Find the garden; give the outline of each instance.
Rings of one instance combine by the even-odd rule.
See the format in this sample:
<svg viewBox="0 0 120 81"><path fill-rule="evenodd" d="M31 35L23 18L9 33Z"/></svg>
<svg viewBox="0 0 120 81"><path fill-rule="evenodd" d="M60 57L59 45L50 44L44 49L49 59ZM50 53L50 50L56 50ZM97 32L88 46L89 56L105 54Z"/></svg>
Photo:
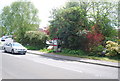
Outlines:
<svg viewBox="0 0 120 81"><path fill-rule="evenodd" d="M61 46L62 48L62 52L55 54L60 54L70 56L74 56L86 58L102 60L113 61L118 61L120 57L120 47L119 43L120 41L118 35L118 31L120 31L111 24L115 24L117 26L116 21L117 23L117 17L112 18L113 13L110 12L112 12L116 13L115 9L117 9L116 3L104 2L68 2L64 7L56 9L53 9L52 16L51 14L52 19L50 22L49 30L50 34L49 35L50 39L57 38L58 38L63 42ZM39 51L41 51L50 53L54 51L52 50L43 49Z"/></svg>

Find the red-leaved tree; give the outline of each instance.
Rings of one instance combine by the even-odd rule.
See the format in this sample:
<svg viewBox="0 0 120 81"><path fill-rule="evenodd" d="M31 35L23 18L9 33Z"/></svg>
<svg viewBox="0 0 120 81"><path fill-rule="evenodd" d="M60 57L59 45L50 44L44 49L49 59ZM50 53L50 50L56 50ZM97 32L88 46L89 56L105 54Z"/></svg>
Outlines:
<svg viewBox="0 0 120 81"><path fill-rule="evenodd" d="M87 41L86 47L86 51L91 51L94 46L98 46L98 45L102 44L102 42L104 39L104 35L101 33L99 31L97 27L99 26L95 25L92 27L92 31L87 33L86 35Z"/></svg>

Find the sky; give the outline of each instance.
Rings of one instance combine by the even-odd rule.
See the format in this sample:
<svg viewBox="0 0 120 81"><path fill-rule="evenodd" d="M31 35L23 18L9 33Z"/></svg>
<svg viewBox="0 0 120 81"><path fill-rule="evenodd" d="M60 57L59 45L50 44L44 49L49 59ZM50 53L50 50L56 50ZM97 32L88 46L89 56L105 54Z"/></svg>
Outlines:
<svg viewBox="0 0 120 81"><path fill-rule="evenodd" d="M70 1L77 1L75 0L23 0L25 1L29 1L33 3L36 8L37 8L39 12L38 15L41 21L40 26L41 28L46 27L50 24L48 23L50 15L51 15L50 12L53 8L55 8L63 6L65 3L65 2ZM21 1L19 0L0 0L0 13L4 7L10 5L12 2L17 1ZM110 0L101 0L104 1L112 1ZM119 1L117 0L112 0L115 1ZM87 0L83 0L81 1L85 1ZM89 1L93 1L95 0L91 0Z"/></svg>
<svg viewBox="0 0 120 81"><path fill-rule="evenodd" d="M36 8L37 8L39 12L38 15L41 21L40 26L41 28L45 27L49 25L48 20L49 22L50 11L54 8L56 8L64 5L66 1L67 2L69 0L26 0L24 1L29 1L33 3ZM0 0L0 13L5 6L9 6L12 2L16 1L20 1L18 0Z"/></svg>

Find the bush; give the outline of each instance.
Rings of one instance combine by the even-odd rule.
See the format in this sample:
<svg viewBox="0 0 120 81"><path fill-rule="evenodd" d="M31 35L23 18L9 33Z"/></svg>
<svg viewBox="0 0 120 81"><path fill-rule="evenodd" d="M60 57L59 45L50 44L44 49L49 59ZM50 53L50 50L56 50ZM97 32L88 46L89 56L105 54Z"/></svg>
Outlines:
<svg viewBox="0 0 120 81"><path fill-rule="evenodd" d="M25 46L28 50L39 50L41 48L34 46L27 46L29 45Z"/></svg>
<svg viewBox="0 0 120 81"><path fill-rule="evenodd" d="M87 43L87 48L86 51L92 51L93 49L96 50L96 51L99 50L100 47L99 46L100 44L102 44L104 38L104 36L102 35L102 33L98 33L95 31L94 32L88 32L86 36L87 37L88 43ZM98 49L95 49L97 47ZM94 48L94 47L96 47ZM97 46L98 46L98 47Z"/></svg>
<svg viewBox="0 0 120 81"><path fill-rule="evenodd" d="M63 49L62 53L68 54L72 54L83 55L85 54L84 51L80 50L75 50L67 49Z"/></svg>
<svg viewBox="0 0 120 81"><path fill-rule="evenodd" d="M114 42L117 42L118 40L118 38L116 37L105 37L105 41L109 41L110 40Z"/></svg>
<svg viewBox="0 0 120 81"><path fill-rule="evenodd" d="M45 47L46 45L46 41L48 38L48 36L42 32L38 31L28 31L30 32L26 32L25 35L24 39L25 41L24 40L23 44L31 46L37 48L41 49Z"/></svg>
<svg viewBox="0 0 120 81"><path fill-rule="evenodd" d="M51 53L55 51L53 50L51 50L44 48L40 50L40 52L44 52Z"/></svg>
<svg viewBox="0 0 120 81"><path fill-rule="evenodd" d="M100 45L93 47L92 50L89 55L96 56L97 54L97 56L101 55L104 49L104 46Z"/></svg>
<svg viewBox="0 0 120 81"><path fill-rule="evenodd" d="M120 52L119 47L120 49L120 45L117 45L119 44L112 41L107 41L106 44L107 44L106 47L106 56L115 56L119 54Z"/></svg>

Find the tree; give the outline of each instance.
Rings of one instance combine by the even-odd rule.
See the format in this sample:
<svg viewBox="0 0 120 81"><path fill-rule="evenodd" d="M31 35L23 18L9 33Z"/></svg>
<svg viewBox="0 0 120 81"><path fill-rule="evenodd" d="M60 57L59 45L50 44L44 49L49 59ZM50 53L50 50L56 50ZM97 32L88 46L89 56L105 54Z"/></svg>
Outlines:
<svg viewBox="0 0 120 81"><path fill-rule="evenodd" d="M0 38L2 35L2 27L0 25Z"/></svg>
<svg viewBox="0 0 120 81"><path fill-rule="evenodd" d="M24 37L24 33L25 35L26 31L35 30L39 27L39 20L37 15L38 11L37 10L31 2L27 2L22 1L18 2L14 2L9 6L4 7L2 11L1 17L2 25L7 31L8 36L10 34L11 34L16 36L18 41L21 42L22 42L22 41Z"/></svg>
<svg viewBox="0 0 120 81"><path fill-rule="evenodd" d="M78 7L79 5L79 3L77 2L67 2L65 6L65 8Z"/></svg>
<svg viewBox="0 0 120 81"><path fill-rule="evenodd" d="M52 16L52 20L49 22L51 23L50 28L50 37L52 38L56 37L61 38L62 41L64 41L64 46L67 48L74 49L78 49L82 47L83 48L89 45L84 45L89 43L87 38L85 35L86 34L90 34L87 32L91 32L93 36L93 39L95 36L95 39L96 39L96 36L101 35L103 38L98 42L100 42L100 45L102 41L103 42L104 37L112 37L118 34L115 33L117 33L113 26L110 24L114 22L110 22L115 19L111 17L111 15L116 14L116 3L104 2L68 2L65 7L57 9L54 9L51 18ZM93 26L95 26L95 30L96 32L97 33L93 34L94 33L92 29ZM89 44L92 45L99 45L99 44ZM97 41L98 41L98 40L94 40L94 43ZM90 46L93 47L95 46ZM93 40L92 38L91 40ZM86 43L87 41L88 43Z"/></svg>
<svg viewBox="0 0 120 81"><path fill-rule="evenodd" d="M44 32L36 31L29 31L25 33L25 36L24 41L25 39L24 43L25 45L29 44L29 46L36 47L38 49L45 48L46 46L46 41L48 38L48 34L47 36Z"/></svg>
<svg viewBox="0 0 120 81"><path fill-rule="evenodd" d="M79 45L81 44L83 43L80 43L84 41L85 43L84 37L79 35L78 33L81 31L79 30L88 29L88 25L86 15L86 11L82 8L78 6L74 6L74 7L72 6L71 8L71 5L69 9L67 5L67 8L60 9L56 10L58 11L54 10L53 15L53 20L51 21L50 30L50 34L51 38L52 38L56 37L62 39L60 40L64 41L64 47L66 47L72 49L78 49L83 45Z"/></svg>
<svg viewBox="0 0 120 81"><path fill-rule="evenodd" d="M0 27L0 37L1 37L7 33L6 28L1 26Z"/></svg>
<svg viewBox="0 0 120 81"><path fill-rule="evenodd" d="M117 35L117 32L113 26L113 23L115 25L118 19L117 18L117 10L118 12L117 7L117 3L116 2L110 3L112 2L102 2L98 1L100 2L92 2L90 3L90 7L91 7L88 12L89 16L88 14L89 17L88 18L92 20L89 22L93 22L92 25L95 25L96 23L97 27L96 27L104 36L108 37L112 37Z"/></svg>
<svg viewBox="0 0 120 81"><path fill-rule="evenodd" d="M7 33L6 28L2 26L1 15L0 16L0 37L1 37Z"/></svg>

